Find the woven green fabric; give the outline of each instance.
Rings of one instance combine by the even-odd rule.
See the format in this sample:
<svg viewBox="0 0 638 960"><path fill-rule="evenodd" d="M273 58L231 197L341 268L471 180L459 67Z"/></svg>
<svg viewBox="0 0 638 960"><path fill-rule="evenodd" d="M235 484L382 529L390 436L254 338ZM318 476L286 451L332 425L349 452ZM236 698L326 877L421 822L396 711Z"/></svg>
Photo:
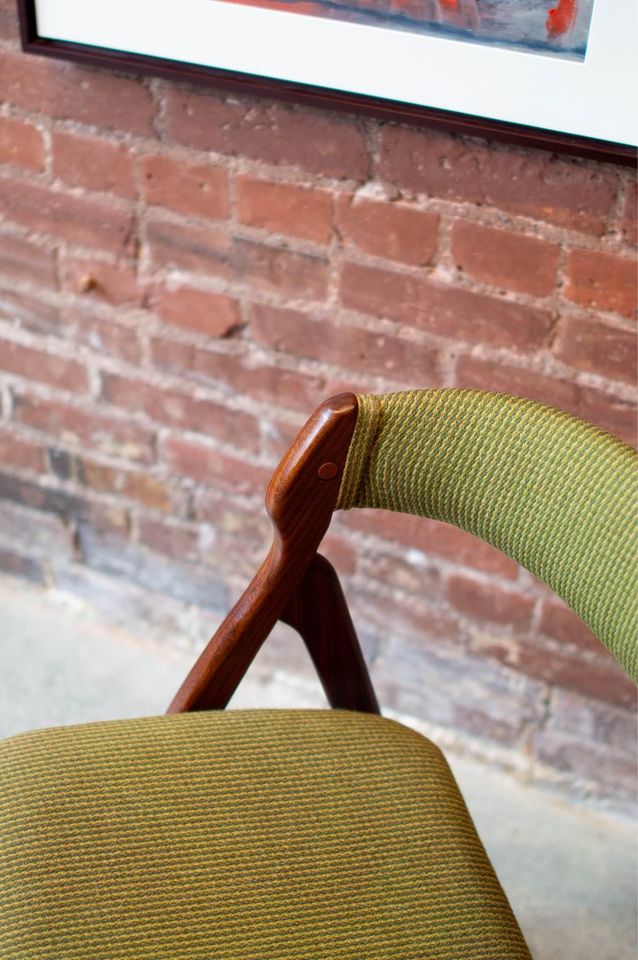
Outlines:
<svg viewBox="0 0 638 960"><path fill-rule="evenodd" d="M359 413L336 508L377 507L438 519L467 530L509 555L546 583L590 626L634 679L638 681L636 627L637 570L636 507L638 502L637 455L631 447L572 415L526 399L473 390L425 390L375 396L359 395Z"/></svg>
<svg viewBox="0 0 638 960"><path fill-rule="evenodd" d="M0 957L4 960L531 960L522 936L473 826L445 759L431 742L395 722L368 715L335 711L265 711L199 713L52 729L21 735L0 743Z"/></svg>

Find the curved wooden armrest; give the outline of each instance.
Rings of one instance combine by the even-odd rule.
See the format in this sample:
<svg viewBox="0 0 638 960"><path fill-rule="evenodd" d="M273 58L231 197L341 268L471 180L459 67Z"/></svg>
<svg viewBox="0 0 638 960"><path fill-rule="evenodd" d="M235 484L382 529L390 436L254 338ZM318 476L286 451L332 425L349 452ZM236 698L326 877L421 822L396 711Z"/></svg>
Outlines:
<svg viewBox="0 0 638 960"><path fill-rule="evenodd" d="M378 710L336 575L327 573L325 560L316 563L306 578L320 543L330 523L357 417L357 398L352 394L342 394L324 402L310 418L275 471L266 493L266 507L274 528L273 543L266 559L246 590L207 645L171 703L168 713L225 707L251 662L278 619L284 619L300 631L322 676L331 672L326 665L331 650L337 657L338 670L353 672L353 677L344 684L334 680L323 681L333 706L346 706L357 703L359 709ZM303 610L305 604L327 602L336 598L338 610L345 608L348 622L337 635L350 639L339 644L335 641L320 648L320 633ZM364 673L360 694L353 695L354 672Z"/></svg>

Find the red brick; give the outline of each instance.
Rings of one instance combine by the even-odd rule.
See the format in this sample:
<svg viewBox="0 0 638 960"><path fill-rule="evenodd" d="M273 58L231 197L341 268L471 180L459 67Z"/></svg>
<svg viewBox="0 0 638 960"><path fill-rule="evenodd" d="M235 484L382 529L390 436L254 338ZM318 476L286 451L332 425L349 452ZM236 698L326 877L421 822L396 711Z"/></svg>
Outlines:
<svg viewBox="0 0 638 960"><path fill-rule="evenodd" d="M14 117L0 117L0 163L5 163L40 173L44 168L44 141L41 133L34 124Z"/></svg>
<svg viewBox="0 0 638 960"><path fill-rule="evenodd" d="M103 393L106 401L134 412L143 412L148 416L160 422L198 432L244 448L253 449L258 445L259 431L257 421L248 414L224 406L214 401L194 398L186 394L112 374L104 373L103 378Z"/></svg>
<svg viewBox="0 0 638 960"><path fill-rule="evenodd" d="M25 470L41 473L46 470L46 462L43 448L34 443L5 432L0 432L0 463L5 470L10 467L19 470Z"/></svg>
<svg viewBox="0 0 638 960"><path fill-rule="evenodd" d="M591 388L582 388L577 414L629 443L635 445L636 441L636 411L635 404L626 402L610 394Z"/></svg>
<svg viewBox="0 0 638 960"><path fill-rule="evenodd" d="M212 219L225 219L229 212L228 175L225 169L207 164L195 164L165 156L144 156L140 162L143 197L148 204L165 207L183 214Z"/></svg>
<svg viewBox="0 0 638 960"><path fill-rule="evenodd" d="M635 246L638 242L638 206L637 185L635 179L627 186L626 196L621 224L620 223L622 237L626 243Z"/></svg>
<svg viewBox="0 0 638 960"><path fill-rule="evenodd" d="M222 353L155 337L151 342L151 360L158 368L199 380L223 385L242 395L250 395L252 399L298 408L308 412L332 391L324 376L303 373L257 360L251 356Z"/></svg>
<svg viewBox="0 0 638 960"><path fill-rule="evenodd" d="M88 390L88 379L86 369L77 361L57 356L7 340L0 342L0 368L8 373L47 384L67 391L83 393Z"/></svg>
<svg viewBox="0 0 638 960"><path fill-rule="evenodd" d="M548 727L566 734L576 736L582 741L605 746L623 753L635 754L636 724L634 709L624 709L597 702L574 693L556 689L553 693L550 704L551 708Z"/></svg>
<svg viewBox="0 0 638 960"><path fill-rule="evenodd" d="M555 287L560 248L557 244L506 230L498 229L464 220L459 220L454 223L452 235L452 256L457 267L475 279L499 287L536 296L549 295Z"/></svg>
<svg viewBox="0 0 638 960"><path fill-rule="evenodd" d="M15 5L6 0L0 1L0 39L7 41L16 46L19 44L19 26L17 16L17 9Z"/></svg>
<svg viewBox="0 0 638 960"><path fill-rule="evenodd" d="M14 399L14 419L19 423L58 439L62 443L79 447L83 450L88 446L104 454L141 463L150 463L155 459L154 432L129 421L107 416L101 411L79 409L66 404L25 394L17 394Z"/></svg>
<svg viewBox="0 0 638 960"><path fill-rule="evenodd" d="M561 643L591 651L595 653L603 653L603 648L599 640L579 617L563 603L557 600L556 602L544 601L539 626L540 632L546 636Z"/></svg>
<svg viewBox="0 0 638 960"><path fill-rule="evenodd" d="M130 209L105 200L70 194L58 188L0 177L0 202L6 218L31 230L46 233L79 244L119 252L127 245L132 229L133 217Z"/></svg>
<svg viewBox="0 0 638 960"><path fill-rule="evenodd" d="M119 358L131 364L138 365L142 355L140 339L136 329L127 327L110 319L97 315L88 308L67 307L65 311L65 316L73 332L72 336L78 343L83 344L101 355L107 355Z"/></svg>
<svg viewBox="0 0 638 960"><path fill-rule="evenodd" d="M244 98L239 101L167 87L166 92L166 129L170 138L179 143L232 156L239 155L276 164L289 164L300 167L312 173L338 178L366 179L369 171L369 160L363 131L352 120L336 119L308 109L300 110L281 105Z"/></svg>
<svg viewBox="0 0 638 960"><path fill-rule="evenodd" d="M237 216L241 222L254 227L264 228L272 233L287 235L324 244L328 243L332 235L333 199L329 191L258 179L245 175L237 175L236 183Z"/></svg>
<svg viewBox="0 0 638 960"><path fill-rule="evenodd" d="M447 595L452 606L460 612L473 618L499 624L507 625L517 631L526 630L530 625L535 599L514 591L505 591L491 583L480 582L460 575L452 575L447 581Z"/></svg>
<svg viewBox="0 0 638 960"><path fill-rule="evenodd" d="M255 287L293 297L302 297L313 300L323 300L327 291L329 275L329 264L325 258L256 242L244 240L235 240L233 244L230 259L231 266L238 279Z"/></svg>
<svg viewBox="0 0 638 960"><path fill-rule="evenodd" d="M343 269L340 287L341 302L348 308L418 327L444 337L467 342L482 342L523 352L533 351L543 346L550 330L551 318L548 312L512 302L433 282L425 278L347 262Z"/></svg>
<svg viewBox="0 0 638 960"><path fill-rule="evenodd" d="M434 556L496 576L512 580L518 577L518 566L513 560L490 545L468 533L452 526L435 520L378 510L371 511L356 509L345 514L343 521L347 527L365 533L372 534L422 552L427 556Z"/></svg>
<svg viewBox="0 0 638 960"><path fill-rule="evenodd" d="M73 187L80 187L95 191L107 192L126 198L134 198L136 194L132 151L125 145L102 138L81 135L65 130L53 130L52 137L53 170L55 176Z"/></svg>
<svg viewBox="0 0 638 960"><path fill-rule="evenodd" d="M156 107L149 91L141 80L115 75L103 70L88 68L47 58L35 58L21 54L5 53L0 61L0 89L7 101L27 111L38 112L57 119L66 119L89 125L154 137L153 123Z"/></svg>
<svg viewBox="0 0 638 960"><path fill-rule="evenodd" d="M357 554L355 549L351 544L341 537L335 534L329 533L324 538L321 543L320 553L336 568L338 576L346 576L354 574L357 560Z"/></svg>
<svg viewBox="0 0 638 960"><path fill-rule="evenodd" d="M637 341L635 332L616 328L600 323L583 319L565 318L560 328L559 336L554 347L554 352L559 359L570 366L598 374L609 379L621 380L634 385L637 377L636 356Z"/></svg>
<svg viewBox="0 0 638 960"><path fill-rule="evenodd" d="M209 484L235 494L263 495L270 477L270 472L262 467L248 463L209 447L179 438L170 438L164 445L164 456L169 469L176 477L187 477L199 483Z"/></svg>
<svg viewBox="0 0 638 960"><path fill-rule="evenodd" d="M432 385L438 382L438 355L430 348L396 337L385 336L368 330L332 323L297 311L280 309L260 304L253 304L251 310L251 332L256 341L275 350L339 365L343 368L362 372L367 375L379 374L391 379L416 383L422 386Z"/></svg>
<svg viewBox="0 0 638 960"><path fill-rule="evenodd" d="M635 317L637 302L638 277L634 258L624 257L583 249L574 249L569 256L567 266L567 276L568 282L565 293L568 298L584 305L601 310L614 311L629 317Z"/></svg>
<svg viewBox="0 0 638 960"><path fill-rule="evenodd" d="M523 152L496 144L482 146L455 136L389 125L383 128L380 169L383 178L404 188L444 199L467 201L480 205L496 206L511 212L597 235L602 235L616 195L617 179L615 173L554 156L543 151Z"/></svg>
<svg viewBox="0 0 638 960"><path fill-rule="evenodd" d="M517 644L506 644L499 650L493 649L488 651L525 674L566 690L572 690L589 697L618 706L630 707L635 703L636 695L635 685L608 653L604 660L598 658L595 663L590 662L577 652L564 649L552 649L542 646L539 641L527 640Z"/></svg>
<svg viewBox="0 0 638 960"><path fill-rule="evenodd" d="M61 317L60 311L56 303L49 300L32 296L19 290L14 291L3 289L0 292L0 317L5 317L18 326L37 332L52 333L60 333Z"/></svg>
<svg viewBox="0 0 638 960"><path fill-rule="evenodd" d="M30 557L26 557L19 553L0 546L0 570L13 576L19 577L44 586L46 582L47 578L41 562ZM3 22L0 10L0 37Z"/></svg>
<svg viewBox="0 0 638 960"><path fill-rule="evenodd" d="M436 252L438 240L439 214L424 211L405 205L349 196L341 198L337 208L337 223L339 231L345 241L354 245L365 253L414 266L424 266L431 262Z"/></svg>
<svg viewBox="0 0 638 960"><path fill-rule="evenodd" d="M118 495L134 500L151 509L162 511L169 511L171 507L170 493L164 484L150 474L122 470L92 460L82 459L80 466L80 477L82 484L97 492L108 493Z"/></svg>
<svg viewBox="0 0 638 960"><path fill-rule="evenodd" d="M223 337L232 333L241 323L238 302L227 295L184 286L173 289L158 287L153 292L151 305L164 322L213 337Z"/></svg>
<svg viewBox="0 0 638 960"><path fill-rule="evenodd" d="M54 250L36 244L30 241L7 235L0 235L0 273L11 278L28 281L42 286L51 287L56 284L56 259Z"/></svg>
<svg viewBox="0 0 638 960"><path fill-rule="evenodd" d="M153 550L171 557L192 560L196 559L198 555L199 529L197 526L186 526L182 524L170 523L160 520L144 517L138 521L138 541Z"/></svg>
<svg viewBox="0 0 638 960"><path fill-rule="evenodd" d="M427 565L410 561L376 549L372 556L364 553L359 561L359 574L369 580L379 582L383 584L417 596L423 600L427 598L438 599L440 588L440 572L432 565Z"/></svg>
<svg viewBox="0 0 638 960"><path fill-rule="evenodd" d="M213 224L203 227L151 219L146 224L146 240L150 254L151 263L154 268L175 268L191 272L204 273L208 276L229 276L230 267L227 261L230 249L230 241L227 228Z"/></svg>
<svg viewBox="0 0 638 960"><path fill-rule="evenodd" d="M87 301L96 300L115 305L131 304L142 305L145 294L144 285L138 278L134 268L124 263L108 263L94 258L64 255L61 262L64 290L85 297Z"/></svg>
<svg viewBox="0 0 638 960"><path fill-rule="evenodd" d="M580 388L576 384L546 376L533 369L514 366L466 355L458 358L455 385L462 388L470 388L487 390L519 396L546 403L571 412L576 412L579 407Z"/></svg>

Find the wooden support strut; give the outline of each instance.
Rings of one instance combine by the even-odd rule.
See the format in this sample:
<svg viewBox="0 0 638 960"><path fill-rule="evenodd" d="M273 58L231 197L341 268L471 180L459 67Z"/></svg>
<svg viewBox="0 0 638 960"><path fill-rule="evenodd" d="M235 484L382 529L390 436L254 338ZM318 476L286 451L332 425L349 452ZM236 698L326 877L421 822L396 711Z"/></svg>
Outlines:
<svg viewBox="0 0 638 960"><path fill-rule="evenodd" d="M380 712L335 569L316 551L331 521L357 416L357 400L353 394L341 394L324 402L311 416L273 474L266 495L266 508L274 527L273 543L261 568L207 645L176 694L167 712L174 713L225 707L265 639L279 619L297 629L306 644L332 707Z"/></svg>

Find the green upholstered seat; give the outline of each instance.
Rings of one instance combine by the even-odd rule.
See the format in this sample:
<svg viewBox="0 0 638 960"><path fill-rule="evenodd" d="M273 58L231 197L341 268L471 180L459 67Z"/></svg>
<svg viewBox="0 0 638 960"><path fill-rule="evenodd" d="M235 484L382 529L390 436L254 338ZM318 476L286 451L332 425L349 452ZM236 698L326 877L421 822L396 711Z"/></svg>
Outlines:
<svg viewBox="0 0 638 960"><path fill-rule="evenodd" d="M331 711L246 711L201 713L50 729L17 736L0 744L0 957L4 960L428 960L529 960L529 953L443 756L431 742L397 723L370 715Z"/></svg>

